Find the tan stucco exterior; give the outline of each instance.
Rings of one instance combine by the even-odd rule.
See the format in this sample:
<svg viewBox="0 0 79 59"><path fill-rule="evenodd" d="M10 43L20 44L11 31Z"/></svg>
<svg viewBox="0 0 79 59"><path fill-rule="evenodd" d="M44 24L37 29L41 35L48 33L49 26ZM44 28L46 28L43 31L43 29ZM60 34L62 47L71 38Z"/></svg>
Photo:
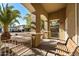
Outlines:
<svg viewBox="0 0 79 59"><path fill-rule="evenodd" d="M41 22L41 15L43 15L47 18L48 18L48 14L47 13L44 9L40 4L32 4L33 6L36 10L33 14L37 15L36 16L36 37L34 46L36 47L39 46L41 40L40 36L41 38L41 30L40 26Z"/></svg>
<svg viewBox="0 0 79 59"><path fill-rule="evenodd" d="M71 36L73 40L76 41L75 36L75 19L76 21L75 17L76 19L75 13L76 9L75 11L75 4L69 4L67 5L66 14L66 18L68 19L67 22L67 34L70 38Z"/></svg>
<svg viewBox="0 0 79 59"><path fill-rule="evenodd" d="M50 23L49 21L55 19L59 19L60 20L59 23L60 23L59 30L59 39L64 40L68 38L66 37L72 37L72 38L77 44L77 35L76 37L77 31L76 32L77 29L76 24L77 26L76 21L77 19L76 16L77 11L76 13L77 9L76 6L77 8L76 4L72 3L66 4L67 5L63 8L59 9L56 11L54 9L54 12L51 12L50 9L48 10L49 12L46 11L47 7L46 9L44 8L45 4L44 3L44 7L42 4L38 3L32 3L31 5L34 7L35 11L36 12L32 12L36 15L36 24L37 22L36 27L36 33L40 33L41 29L40 31L40 24L39 26L40 22L40 15L42 15L46 16L48 20L47 19L48 25L48 30L49 34L48 32L48 38L50 38L50 25L49 27ZM35 45L38 46L40 43L40 34L35 35L38 37L35 41L36 41ZM51 6L53 4L52 2ZM54 7L50 7L52 8ZM53 9L51 9L51 10L52 10ZM38 15L39 15L39 16L38 17Z"/></svg>
<svg viewBox="0 0 79 59"><path fill-rule="evenodd" d="M77 29L78 33L77 31L78 37L77 36L78 40L77 41L79 46L79 4L77 4L77 8L78 6L77 11Z"/></svg>
<svg viewBox="0 0 79 59"><path fill-rule="evenodd" d="M76 38L76 29L75 26L77 25L75 24L76 22L75 20L76 20L76 17L75 14L76 12L75 12L76 10L75 8L76 7L75 4L67 4L66 8L64 8L55 12L52 12L52 13L46 13L44 9L41 9L39 10L41 13L44 13L46 15L48 14L48 31L49 31L49 38L50 38L50 27L49 27L49 20L53 20L53 19L60 19L59 23L60 22L60 26L59 26L59 39L61 39L61 40L65 40L65 37L68 36L68 37L72 37L73 40L77 43L77 38ZM65 26L66 24L65 24L65 21L67 22L67 29L65 29ZM39 7L39 8L42 8L42 7ZM37 10L38 10L38 7ZM66 34L66 36L65 35ZM67 20L67 21L66 20ZM66 33L65 33L66 32ZM67 38L66 38L67 39Z"/></svg>
<svg viewBox="0 0 79 59"><path fill-rule="evenodd" d="M66 13L66 8L64 8L60 10L52 13L47 14L49 15L49 20L59 19L60 26L59 27L59 39L64 40L64 35L65 37L64 33L65 35L64 28L65 30L65 25ZM50 27L49 30L50 32Z"/></svg>

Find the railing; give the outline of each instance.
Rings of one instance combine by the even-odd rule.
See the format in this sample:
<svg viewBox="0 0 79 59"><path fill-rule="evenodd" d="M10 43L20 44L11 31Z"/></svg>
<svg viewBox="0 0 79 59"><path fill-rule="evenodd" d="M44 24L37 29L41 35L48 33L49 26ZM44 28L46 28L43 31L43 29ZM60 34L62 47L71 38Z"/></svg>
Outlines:
<svg viewBox="0 0 79 59"><path fill-rule="evenodd" d="M0 56L20 56L27 55L27 53L30 49L31 50L35 53L36 56L37 52L41 55L42 55L44 54L40 51L43 51L43 49L39 48L40 49L36 48L32 48L33 40L32 38L29 45L27 41L27 43L25 42L26 43L22 42L18 42L16 39L18 38L12 38L8 40L4 40L2 43L2 45L0 49ZM22 40L24 38L23 36ZM18 40L20 40L19 37ZM49 53L45 54L46 55ZM40 34L39 32L38 34ZM46 50L45 52L47 52ZM15 36L14 35L14 37L15 37ZM27 39L26 38L26 40L27 40ZM39 50L39 51L38 52L38 50Z"/></svg>
<svg viewBox="0 0 79 59"><path fill-rule="evenodd" d="M17 47L23 44L21 43L16 42L18 41L10 40L6 40L8 41L4 40L0 49L0 56L13 56L17 54L13 51L12 50L12 49Z"/></svg>
<svg viewBox="0 0 79 59"><path fill-rule="evenodd" d="M24 52L26 52L31 46L30 47L26 45L25 47L25 42L18 42L16 39L20 40L18 39L20 38L12 38L8 40L3 40L2 42L2 46L0 48L0 56L17 56ZM27 44L30 45L32 44ZM26 43L28 43L27 41ZM22 38L21 37L21 39L22 39ZM30 41L30 43L31 43L31 42ZM20 52L20 53L19 54L19 52ZM17 55L17 53L18 53L18 54Z"/></svg>

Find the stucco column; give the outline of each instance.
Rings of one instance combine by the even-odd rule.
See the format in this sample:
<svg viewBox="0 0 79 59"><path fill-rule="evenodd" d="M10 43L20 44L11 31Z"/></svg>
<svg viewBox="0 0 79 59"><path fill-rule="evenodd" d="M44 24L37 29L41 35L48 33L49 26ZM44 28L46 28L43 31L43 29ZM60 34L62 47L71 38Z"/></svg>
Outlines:
<svg viewBox="0 0 79 59"><path fill-rule="evenodd" d="M33 41L33 47L38 47L40 45L41 37L41 25L40 27L41 23L40 20L41 22L40 15L39 13L35 13L36 17L36 30L35 39Z"/></svg>
<svg viewBox="0 0 79 59"><path fill-rule="evenodd" d="M77 16L78 11L77 8L78 10L77 5L78 4L73 3L72 4L68 4L66 10L66 16L68 20L67 21L67 31L68 37L71 37L74 41L77 45L78 43L78 39L77 41L78 38L78 34L77 36L78 30L78 19L77 21L78 16L77 18L78 14Z"/></svg>
<svg viewBox="0 0 79 59"><path fill-rule="evenodd" d="M59 39L64 40L65 38L65 21L64 20L60 20L59 31Z"/></svg>
<svg viewBox="0 0 79 59"><path fill-rule="evenodd" d="M48 18L48 38L52 37L51 36L50 25L50 20Z"/></svg>
<svg viewBox="0 0 79 59"><path fill-rule="evenodd" d="M44 21L44 27L45 29L44 34L45 32L44 37L45 39L48 38L48 22L46 21Z"/></svg>

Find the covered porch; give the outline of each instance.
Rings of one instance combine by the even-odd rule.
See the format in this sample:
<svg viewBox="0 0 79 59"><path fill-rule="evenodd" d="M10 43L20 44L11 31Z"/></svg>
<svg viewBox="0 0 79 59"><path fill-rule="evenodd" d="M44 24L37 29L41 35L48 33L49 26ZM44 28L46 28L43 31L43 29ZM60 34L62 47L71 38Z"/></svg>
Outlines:
<svg viewBox="0 0 79 59"><path fill-rule="evenodd" d="M39 55L48 56L50 55L55 56L55 54L49 51L50 47L48 47L47 46L51 45L52 47L51 51L52 50L55 50L54 47L57 47L57 43L60 42L62 42L63 44L63 42L67 44L67 42L66 42L68 38L71 38L72 40L70 40L71 42L67 45L74 45L71 43L73 39L73 41L74 41L77 46L79 45L78 34L78 22L77 24L78 19L77 15L79 14L77 14L78 10L78 4L73 4L75 3L70 4L66 3L68 4L62 3L22 3L23 6L27 8L29 8L27 9L31 12L32 18L32 22L34 27L32 27L32 34L31 32L32 36L32 40L31 45L26 44L22 43L21 44L20 46L17 42L13 42L13 44L16 44L16 46L12 45L12 47L10 47L16 54L13 55L23 55L27 56L28 55L33 55L31 56L35 55L35 56ZM43 21L43 27L41 27L41 21ZM41 47L45 48L45 50L39 48ZM42 44L45 44L45 43L48 44L43 46ZM29 32L28 34L26 34L28 37ZM48 48L46 48L44 47L46 46ZM6 43L5 45L7 46Z"/></svg>
<svg viewBox="0 0 79 59"><path fill-rule="evenodd" d="M77 33L77 29L78 31L77 26L77 7L78 9L77 5L79 4L72 4L58 3L59 4L55 3L48 3L50 4L46 3L41 3L37 4L37 3L26 4L27 3L23 4L25 7L29 9L29 12L30 10L32 14L35 15L36 27L35 32L36 30L36 35L35 33L36 37L36 40L35 38L34 45L37 47L40 43L41 37L43 34L43 38L41 39L48 39L48 40L52 39L53 41L54 37L60 40L65 40L66 41L68 37L70 37L74 40L76 44L78 44ZM57 32L58 37L51 35L54 34L51 30L53 30L51 26L52 20L57 20L58 24L59 22L58 30L58 34ZM44 28L42 32L41 26L40 23L41 25L41 19L43 19L44 23Z"/></svg>

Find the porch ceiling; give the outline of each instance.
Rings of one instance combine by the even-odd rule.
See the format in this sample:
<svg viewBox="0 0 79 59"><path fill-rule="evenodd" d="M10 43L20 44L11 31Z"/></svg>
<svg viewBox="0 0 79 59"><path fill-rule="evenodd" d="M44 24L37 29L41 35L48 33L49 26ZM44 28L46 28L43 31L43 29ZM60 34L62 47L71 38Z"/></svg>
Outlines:
<svg viewBox="0 0 79 59"><path fill-rule="evenodd" d="M22 3L23 6L27 8L30 12L35 12L35 8L30 4L32 3Z"/></svg>
<svg viewBox="0 0 79 59"><path fill-rule="evenodd" d="M57 11L67 6L66 5L65 3L43 3L41 4L43 7L48 13Z"/></svg>
<svg viewBox="0 0 79 59"><path fill-rule="evenodd" d="M48 14L49 13L57 11L65 7L66 7L67 4L63 3L40 3L40 7L41 5L45 10ZM35 10L34 6L30 3L22 3L22 5L23 5L28 9L29 9L30 12L34 12ZM36 2L36 4L34 3L36 6L37 4Z"/></svg>

